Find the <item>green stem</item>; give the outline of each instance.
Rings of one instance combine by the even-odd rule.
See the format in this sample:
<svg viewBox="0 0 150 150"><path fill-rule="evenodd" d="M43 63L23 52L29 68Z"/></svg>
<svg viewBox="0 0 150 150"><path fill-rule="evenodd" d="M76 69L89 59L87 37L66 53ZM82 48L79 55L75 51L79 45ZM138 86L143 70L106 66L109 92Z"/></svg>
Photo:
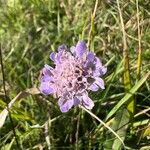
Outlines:
<svg viewBox="0 0 150 150"><path fill-rule="evenodd" d="M125 145L123 141L119 135L111 128L106 124L99 118L94 114L90 111L88 110L84 107L80 105L80 109L81 108L89 114L103 125L117 137L121 142L124 148L125 148Z"/></svg>

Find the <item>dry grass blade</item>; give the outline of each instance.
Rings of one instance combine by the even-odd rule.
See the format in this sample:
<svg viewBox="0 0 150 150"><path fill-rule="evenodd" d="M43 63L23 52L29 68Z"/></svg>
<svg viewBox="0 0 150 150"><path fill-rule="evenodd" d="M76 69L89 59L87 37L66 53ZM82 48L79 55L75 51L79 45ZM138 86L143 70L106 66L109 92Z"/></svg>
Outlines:
<svg viewBox="0 0 150 150"><path fill-rule="evenodd" d="M95 3L93 14L91 16L91 24L89 33L88 38L88 43L87 45L89 48L90 44L90 43L93 37L92 36L92 32L94 32L94 21L96 13L96 12L98 5L98 0L96 0Z"/></svg>
<svg viewBox="0 0 150 150"><path fill-rule="evenodd" d="M140 29L140 25L138 24L140 24L139 19L139 11L138 0L136 0L137 15L137 19L138 33L138 54L137 67L137 78L139 81L140 77L141 70L142 60L142 55L141 42L141 35L140 31L141 33Z"/></svg>
<svg viewBox="0 0 150 150"><path fill-rule="evenodd" d="M94 114L93 113L82 106L79 107L81 108L88 113L94 118L98 121L103 125L110 131L119 139L122 144L124 148L124 150L125 148L126 150L125 145L123 141L119 135L111 128L100 119Z"/></svg>
<svg viewBox="0 0 150 150"><path fill-rule="evenodd" d="M121 26L122 33L123 37L123 54L124 66L124 70L123 79L125 91L128 92L131 88L132 85L131 84L130 74L129 63L129 57L126 37L125 26L124 27L123 17L121 9L119 2L119 0L117 0L117 5L120 18ZM133 116L135 109L135 99L132 97L131 97L129 102L127 106L127 108L131 113Z"/></svg>
<svg viewBox="0 0 150 150"><path fill-rule="evenodd" d="M134 116L135 118L141 115L146 114L149 110L150 112L150 107L146 108L148 109L145 109L138 113Z"/></svg>

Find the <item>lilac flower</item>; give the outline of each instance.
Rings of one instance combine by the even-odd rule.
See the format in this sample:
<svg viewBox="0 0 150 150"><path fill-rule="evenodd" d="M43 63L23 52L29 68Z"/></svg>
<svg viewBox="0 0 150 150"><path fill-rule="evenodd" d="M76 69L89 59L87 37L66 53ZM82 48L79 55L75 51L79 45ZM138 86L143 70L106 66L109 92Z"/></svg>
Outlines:
<svg viewBox="0 0 150 150"><path fill-rule="evenodd" d="M71 47L69 51L66 46L62 45L58 48L58 52L52 52L50 55L50 59L54 62L55 66L54 68L46 64L42 71L40 90L43 94L47 95L51 94L55 94L58 99L58 104L62 112L66 112L72 108L74 106L82 105L88 109L92 109L94 105L93 101L89 98L88 93L88 91L97 91L99 88L104 89L104 82L102 78L101 78L107 71L107 67L103 66L99 58L95 56L95 53L91 52L87 49L86 44L84 41L79 41L76 46Z"/></svg>

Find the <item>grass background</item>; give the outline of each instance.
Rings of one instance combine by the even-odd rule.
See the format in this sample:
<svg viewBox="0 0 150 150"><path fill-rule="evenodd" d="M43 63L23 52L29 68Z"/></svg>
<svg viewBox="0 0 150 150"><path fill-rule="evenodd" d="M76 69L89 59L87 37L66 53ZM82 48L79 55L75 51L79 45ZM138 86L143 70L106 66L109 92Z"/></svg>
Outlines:
<svg viewBox="0 0 150 150"><path fill-rule="evenodd" d="M8 99L4 99L3 92L2 72L0 72L0 113L4 109L9 102L20 92L30 88L39 86L39 78L40 71L45 63L51 64L49 57L50 52L55 51L60 44L64 43L69 47L76 44L79 39L83 39L89 42L89 46L101 59L103 63L107 65L108 71L104 78L106 85L106 89L95 93L90 93L90 97L95 101L95 108L91 111L115 130L117 134L121 136L127 148L132 150L137 149L150 149L150 124L149 120L150 114L150 86L149 78L146 74L150 71L150 3L146 0L128 0L130 1L98 0L94 1L88 0L82 0L78 1L74 0L0 0L0 40L4 66L6 90ZM44 96L40 94L20 98L11 109L11 115L14 127L8 116L0 131L0 149L19 149L16 144L13 132L15 127L16 137L19 143L20 149L102 149L113 149L115 150L122 149L122 146L114 136L98 122L88 114L79 108L75 108L64 114L60 112L55 99L51 96ZM125 98L124 103L117 107L115 112L113 108L128 94L132 94L134 96ZM127 72L130 76L123 77ZM123 38L123 31L125 34L125 42ZM113 114L107 120L109 113ZM120 19L123 19L123 27ZM128 81L130 83L124 84Z"/></svg>

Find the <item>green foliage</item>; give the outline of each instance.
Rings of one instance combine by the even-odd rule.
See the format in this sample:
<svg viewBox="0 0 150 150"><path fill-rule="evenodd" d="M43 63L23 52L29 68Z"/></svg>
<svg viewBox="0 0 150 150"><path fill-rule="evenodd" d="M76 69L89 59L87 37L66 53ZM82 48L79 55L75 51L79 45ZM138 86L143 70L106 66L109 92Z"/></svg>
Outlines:
<svg viewBox="0 0 150 150"><path fill-rule="evenodd" d="M123 140L125 139L126 135L126 130L128 126L129 122L130 115L127 109L123 108L124 109L121 109L117 112L115 117L112 123L111 127L122 139ZM112 134L108 133L108 137L106 138L106 142L104 144L104 149L107 150L111 149L120 150L122 149L122 143L117 139Z"/></svg>
<svg viewBox="0 0 150 150"><path fill-rule="evenodd" d="M128 72L130 77L130 87L127 91L124 83L123 74L125 70L123 59L123 45L122 28L120 25L120 18L116 1L106 0L98 1L95 16L93 14L96 2L97 1L85 0L78 1L74 0L0 0L0 40L3 57L5 76L6 81L7 101L5 101L2 79L2 73L0 70L0 121L2 126L0 129L0 149L4 150L9 149L17 149L16 143L12 129L15 128L17 138L21 149L56 149L60 148L65 149L111 149L118 150L122 148L120 141L109 131L93 118L83 111L78 108L74 108L68 113L62 114L57 105L57 100L50 96L44 96L40 94L33 95L26 97L22 97L14 102L13 106L10 110L14 125L13 126L8 115L2 124L1 116L1 112L7 112L6 104L10 102L16 97L19 92L30 88L39 86L39 82L38 78L42 67L46 63L50 64L49 57L50 52L55 51L58 45L64 43L70 46L76 43L79 39L83 38L90 43L91 50L95 51L97 55L101 58L103 63L107 65L108 71L105 77L106 89L95 93L90 92L90 96L95 102L95 108L91 111L100 118L114 130L124 141L127 149L144 149L144 147L148 147L150 143L148 139L150 135L149 128L149 116L150 98L149 93L150 89L149 74L150 66L149 62L150 58L149 45L150 38L149 9L149 2L140 0L132 1L119 1L123 19L127 45L129 68ZM128 113L127 106L132 95L136 101L135 108L136 108L132 115ZM139 16L140 39L138 35L138 26L137 15ZM141 45L142 54L139 55L139 41ZM140 75L137 75L137 68L140 68ZM138 9L139 13L137 14L137 1L138 3ZM142 59L137 63L138 57ZM90 35L90 28L92 33Z"/></svg>

